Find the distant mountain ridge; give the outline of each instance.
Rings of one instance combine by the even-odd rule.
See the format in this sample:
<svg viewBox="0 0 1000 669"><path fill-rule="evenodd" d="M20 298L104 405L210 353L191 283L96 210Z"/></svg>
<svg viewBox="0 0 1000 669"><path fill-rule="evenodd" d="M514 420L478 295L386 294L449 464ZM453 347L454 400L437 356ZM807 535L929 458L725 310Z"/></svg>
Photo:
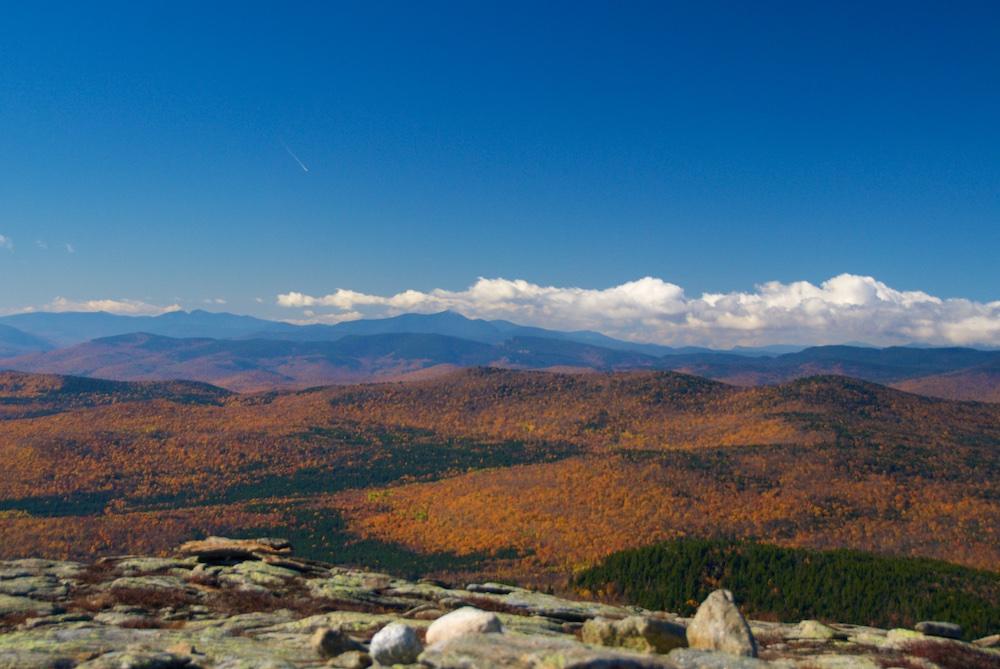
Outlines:
<svg viewBox="0 0 1000 669"><path fill-rule="evenodd" d="M196 311L171 311L158 316L128 316L99 312L33 312L0 317L0 323L49 342L50 347L64 347L96 339L140 332L176 338L261 339L303 341L334 341L350 335L403 334L437 334L496 345L512 337L523 336L563 340L615 349L640 352L648 355L687 354L714 351L704 347L675 347L621 340L591 331L561 331L516 324L508 321L475 319L450 311L427 314L410 313L388 318L347 321L332 325L320 324L299 325L221 312ZM735 349L736 354L755 355L773 353L773 347Z"/></svg>
<svg viewBox="0 0 1000 669"><path fill-rule="evenodd" d="M927 348L891 347L879 349L850 346L835 345L810 347L800 351L772 357L761 356L752 358L722 353L714 353L674 356L669 357L670 368L742 385L758 385L764 383L777 383L803 376L834 373L881 383L891 383L933 374L939 374L978 366L1000 360L1000 352L965 348Z"/></svg>
<svg viewBox="0 0 1000 669"><path fill-rule="evenodd" d="M0 317L0 323L45 340L58 347L68 346L95 339L138 332L149 332L164 336L181 337L242 338L257 332L269 332L278 333L294 331L297 326L248 316L194 310L190 312L179 311L169 312L156 316L130 316L99 312L31 312Z"/></svg>
<svg viewBox="0 0 1000 669"><path fill-rule="evenodd" d="M176 339L142 332L99 339L62 349L22 356L4 361L0 366L22 371L96 377L132 381L182 379L201 381L240 391L300 387L390 379L438 366L454 367L497 366L519 368L569 367L607 370L656 368L658 357L544 338L514 337L494 345L444 335L408 333L392 334L347 335L334 341L295 341L256 339L234 340L202 338Z"/></svg>
<svg viewBox="0 0 1000 669"><path fill-rule="evenodd" d="M133 317L91 313L25 314L0 318L0 368L124 380L195 380L241 391L425 378L458 368L482 366L563 371L675 370L736 385L771 385L818 374L836 374L889 385L920 394L961 400L1000 401L1000 351L953 348L819 346L786 352L786 346L720 351L695 347L677 348L620 341L592 331L563 332L499 321L473 320L452 312L433 314L406 314L392 318L352 321L334 325L295 325L230 314L198 311L174 312L155 317ZM56 344L80 340L57 349ZM113 332L86 340L91 334ZM132 329L151 326L151 331Z"/></svg>
<svg viewBox="0 0 1000 669"><path fill-rule="evenodd" d="M55 347L51 343L42 338L7 325L0 324L0 358L11 357L28 353L49 350Z"/></svg>

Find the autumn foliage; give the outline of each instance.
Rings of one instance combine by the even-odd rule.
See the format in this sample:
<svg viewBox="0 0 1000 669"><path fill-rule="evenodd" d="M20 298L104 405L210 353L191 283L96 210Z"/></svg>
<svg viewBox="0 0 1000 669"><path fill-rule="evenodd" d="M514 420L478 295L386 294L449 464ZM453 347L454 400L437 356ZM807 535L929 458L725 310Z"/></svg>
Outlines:
<svg viewBox="0 0 1000 669"><path fill-rule="evenodd" d="M317 517L341 517L354 540L397 544L415 553L498 556L488 569L514 577L573 572L621 549L679 536L756 537L787 546L848 547L902 555L935 557L995 571L1000 560L1000 406L934 400L843 377L813 377L778 386L741 388L669 371L573 375L476 368L425 381L242 395L184 382L134 384L8 373L0 375L0 557L165 550L182 538L252 528L293 528L322 545Z"/></svg>

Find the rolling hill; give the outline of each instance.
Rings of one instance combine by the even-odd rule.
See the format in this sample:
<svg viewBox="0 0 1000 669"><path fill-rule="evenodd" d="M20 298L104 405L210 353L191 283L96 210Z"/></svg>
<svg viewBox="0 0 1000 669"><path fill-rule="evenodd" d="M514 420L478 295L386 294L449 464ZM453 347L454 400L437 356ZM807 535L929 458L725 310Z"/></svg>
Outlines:
<svg viewBox="0 0 1000 669"><path fill-rule="evenodd" d="M758 539L792 547L860 549L899 555L932 557L990 570L1000 563L1000 406L929 399L855 379L821 375L774 386L738 387L670 371L564 374L475 367L426 381L317 388L301 391L238 395L200 384L116 383L8 373L0 386L5 472L0 488L0 556L157 551L193 534L241 531L294 536L313 555L364 555L364 559L431 560L439 569L529 580L572 572L615 551L682 536Z"/></svg>
<svg viewBox="0 0 1000 669"><path fill-rule="evenodd" d="M1000 358L983 364L954 371L914 378L893 384L897 388L910 392L941 398L967 401L971 400L1000 403Z"/></svg>

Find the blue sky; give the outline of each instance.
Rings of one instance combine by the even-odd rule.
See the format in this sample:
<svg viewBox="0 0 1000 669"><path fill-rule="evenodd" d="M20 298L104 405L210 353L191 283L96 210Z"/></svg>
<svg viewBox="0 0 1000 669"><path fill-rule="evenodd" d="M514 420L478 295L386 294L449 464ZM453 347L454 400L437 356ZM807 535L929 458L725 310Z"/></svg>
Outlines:
<svg viewBox="0 0 1000 669"><path fill-rule="evenodd" d="M767 281L820 283L844 273L875 278L894 289L987 303L1000 299L1000 84L1000 6L996 3L665 3L185 3L54 3L5 7L0 33L0 311L111 299L190 308L200 306L275 317L306 318L304 312L277 305L278 294L324 296L341 288L386 297L405 291L464 291L480 277L522 280L542 286L606 289L649 276L682 287L688 296L749 290Z"/></svg>

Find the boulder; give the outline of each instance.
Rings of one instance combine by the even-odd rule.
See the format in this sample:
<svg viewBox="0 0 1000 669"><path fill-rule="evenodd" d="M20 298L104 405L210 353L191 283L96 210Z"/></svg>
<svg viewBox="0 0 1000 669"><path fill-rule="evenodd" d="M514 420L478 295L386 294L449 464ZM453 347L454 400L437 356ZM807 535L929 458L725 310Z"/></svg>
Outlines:
<svg viewBox="0 0 1000 669"><path fill-rule="evenodd" d="M916 630L926 635L954 639L961 639L963 635L963 630L961 626L955 623L939 621L921 621L914 626Z"/></svg>
<svg viewBox="0 0 1000 669"><path fill-rule="evenodd" d="M427 644L431 645L468 634L485 633L502 633L503 629L499 619L494 613L484 611L471 607L463 607L445 615L434 621L427 630L426 639Z"/></svg>
<svg viewBox="0 0 1000 669"><path fill-rule="evenodd" d="M321 657L332 658L350 651L364 650L362 646L341 630L328 627L317 628L311 638L311 646Z"/></svg>
<svg viewBox="0 0 1000 669"><path fill-rule="evenodd" d="M414 628L402 623L391 623L377 632L371 640L369 653L374 661L381 665L390 666L396 664L410 664L415 663L423 648Z"/></svg>
<svg viewBox="0 0 1000 669"><path fill-rule="evenodd" d="M587 621L582 628L582 640L589 644L611 647L619 647L645 653L668 653L671 649L688 646L684 626L666 620L644 616L632 616L621 620L612 620L604 618L597 618Z"/></svg>
<svg viewBox="0 0 1000 669"><path fill-rule="evenodd" d="M687 628L686 634L689 646L695 649L720 651L738 656L757 657L757 644L749 625L734 603L732 593L721 589L711 593L699 607L695 616Z"/></svg>
<svg viewBox="0 0 1000 669"><path fill-rule="evenodd" d="M815 620L802 620L795 629L795 638L814 640L846 639L847 635L837 631L833 628Z"/></svg>

